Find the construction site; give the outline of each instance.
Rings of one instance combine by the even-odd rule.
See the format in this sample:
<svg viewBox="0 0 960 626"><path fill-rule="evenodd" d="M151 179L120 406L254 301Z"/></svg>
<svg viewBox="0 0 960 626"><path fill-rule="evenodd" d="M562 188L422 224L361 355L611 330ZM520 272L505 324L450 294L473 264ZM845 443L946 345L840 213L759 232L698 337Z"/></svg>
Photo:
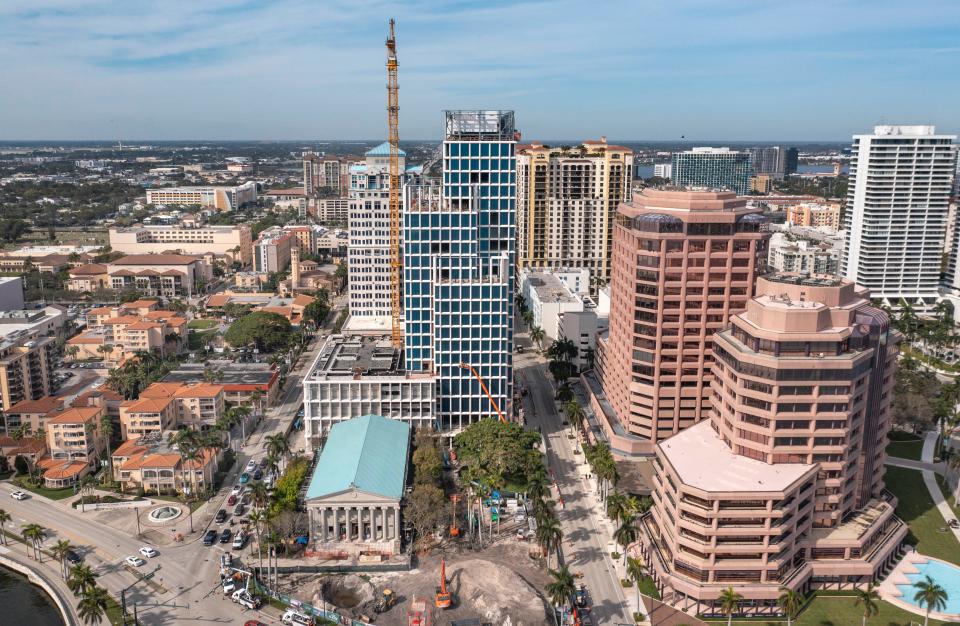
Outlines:
<svg viewBox="0 0 960 626"><path fill-rule="evenodd" d="M541 591L549 580L541 560L530 557L531 544L509 537L504 526L502 539L483 549L461 549L457 544L446 545L446 555L438 553L417 558L411 571L333 575L304 574L287 576L283 587L300 590L296 597L303 602L328 609L361 621L385 626L510 624L514 626L542 624L552 621L550 604ZM441 569L445 569L445 584L441 586Z"/></svg>

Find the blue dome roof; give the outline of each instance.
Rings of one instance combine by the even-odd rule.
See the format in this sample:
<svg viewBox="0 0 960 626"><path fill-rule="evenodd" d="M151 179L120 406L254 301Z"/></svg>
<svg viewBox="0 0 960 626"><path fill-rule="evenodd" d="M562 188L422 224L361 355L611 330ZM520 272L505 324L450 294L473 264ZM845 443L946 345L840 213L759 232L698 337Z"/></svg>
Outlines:
<svg viewBox="0 0 960 626"><path fill-rule="evenodd" d="M364 154L367 156L390 156L390 147L389 142L384 142L379 145L373 148ZM399 149L399 156L404 157L406 156L405 150Z"/></svg>

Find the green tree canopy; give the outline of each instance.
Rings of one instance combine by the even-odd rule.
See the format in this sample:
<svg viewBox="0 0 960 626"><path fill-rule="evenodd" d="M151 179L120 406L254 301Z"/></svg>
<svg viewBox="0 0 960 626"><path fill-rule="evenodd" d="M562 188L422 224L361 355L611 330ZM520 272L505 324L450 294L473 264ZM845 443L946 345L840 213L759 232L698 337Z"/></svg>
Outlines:
<svg viewBox="0 0 960 626"><path fill-rule="evenodd" d="M534 473L541 465L540 453L534 446L540 441L540 436L535 432L525 430L517 423L503 423L496 419L483 419L471 425L453 439L459 460L471 469L472 475L489 483L498 482L497 479L508 480L518 483L525 483L527 475Z"/></svg>
<svg viewBox="0 0 960 626"><path fill-rule="evenodd" d="M236 347L245 346L253 344L260 352L273 352L287 345L293 330L289 320L283 316L276 313L261 311L257 311L233 321L224 338L230 345Z"/></svg>

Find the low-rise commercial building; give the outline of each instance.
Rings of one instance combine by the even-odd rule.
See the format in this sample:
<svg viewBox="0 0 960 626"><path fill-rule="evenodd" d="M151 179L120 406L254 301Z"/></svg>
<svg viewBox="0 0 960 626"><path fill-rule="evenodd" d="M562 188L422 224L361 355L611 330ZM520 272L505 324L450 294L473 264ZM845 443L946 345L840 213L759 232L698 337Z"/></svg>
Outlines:
<svg viewBox="0 0 960 626"><path fill-rule="evenodd" d="M542 329L547 338L555 340L559 337L559 325L560 317L568 312L579 312L584 310L584 303L581 297L576 294L556 276L546 271L525 270L521 270L521 292L533 317L533 325Z"/></svg>
<svg viewBox="0 0 960 626"><path fill-rule="evenodd" d="M388 558L400 552L401 528L401 502L406 487L411 428L409 424L377 415L366 415L335 425L320 455L305 498L309 521L310 553L321 558L333 554L347 554L361 557Z"/></svg>
<svg viewBox="0 0 960 626"><path fill-rule="evenodd" d="M198 205L202 207L210 207L220 211L232 211L248 203L257 202L257 187L255 182L250 181L236 186L198 186L164 187L147 189L147 203L157 205Z"/></svg>
<svg viewBox="0 0 960 626"><path fill-rule="evenodd" d="M318 447L335 424L371 413L408 423L415 427L436 427L435 414L436 378L428 373L403 371L402 352L393 346L388 336L332 335L326 341L303 381L305 437L312 447Z"/></svg>
<svg viewBox="0 0 960 626"><path fill-rule="evenodd" d="M252 261L252 242L250 226L244 224L238 225L151 225L147 226L141 225L122 228L110 228L109 233L110 245L113 251L122 252L126 254L163 253L175 253L200 256L210 253L227 258L230 262L237 261L248 267Z"/></svg>

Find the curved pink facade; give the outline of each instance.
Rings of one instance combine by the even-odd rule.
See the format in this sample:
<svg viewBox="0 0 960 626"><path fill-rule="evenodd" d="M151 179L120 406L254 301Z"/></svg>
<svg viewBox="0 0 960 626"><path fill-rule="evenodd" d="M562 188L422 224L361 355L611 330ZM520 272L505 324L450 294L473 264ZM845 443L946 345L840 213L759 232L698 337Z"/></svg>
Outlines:
<svg viewBox="0 0 960 626"><path fill-rule="evenodd" d="M660 584L680 597L701 603L708 614L721 590L731 585L752 603L751 612L775 613L779 588L842 587L875 579L897 555L908 528L893 514L895 503L883 490L883 467L899 335L890 329L887 315L870 305L865 291L848 282L782 275L762 277L744 312L733 316L729 327L715 336L710 419L661 443L657 449L654 506L644 525L649 540L645 552Z"/></svg>

